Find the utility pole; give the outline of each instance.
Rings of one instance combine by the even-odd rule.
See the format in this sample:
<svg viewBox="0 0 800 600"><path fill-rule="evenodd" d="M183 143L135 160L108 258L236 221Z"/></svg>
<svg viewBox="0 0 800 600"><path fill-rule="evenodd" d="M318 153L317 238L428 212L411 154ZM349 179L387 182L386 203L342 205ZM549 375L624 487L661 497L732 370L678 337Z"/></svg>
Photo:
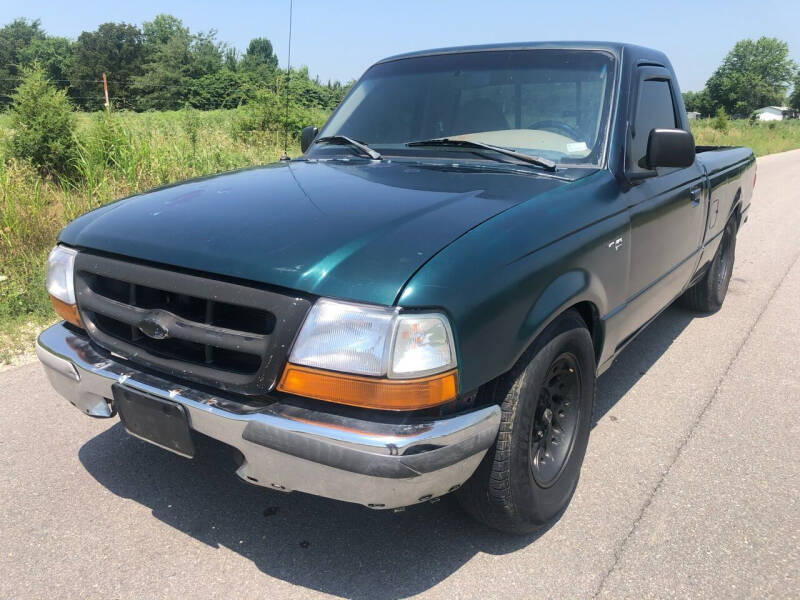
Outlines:
<svg viewBox="0 0 800 600"><path fill-rule="evenodd" d="M104 71L102 74L105 102L105 106L106 110L109 110L110 106L108 91L107 79L106 74Z"/></svg>

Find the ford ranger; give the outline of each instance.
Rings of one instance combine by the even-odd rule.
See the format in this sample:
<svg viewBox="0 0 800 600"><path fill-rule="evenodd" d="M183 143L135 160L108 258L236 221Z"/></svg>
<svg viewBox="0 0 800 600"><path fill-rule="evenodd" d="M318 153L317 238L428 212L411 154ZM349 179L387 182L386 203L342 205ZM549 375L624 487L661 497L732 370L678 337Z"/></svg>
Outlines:
<svg viewBox="0 0 800 600"><path fill-rule="evenodd" d="M47 289L62 321L40 334L36 350L56 391L89 416L120 418L128 433L190 458L199 433L236 448L242 480L279 491L300 491L380 509L400 509L454 492L469 512L492 527L516 533L533 531L558 518L576 488L590 433L596 379L637 335L676 299L694 311L713 312L721 307L732 275L737 232L747 217L755 180L755 159L749 148L695 147L674 70L664 53L624 43L516 43L443 49L393 56L368 68L321 130L308 126L301 134L302 157L180 183L110 203L65 226L48 260Z"/></svg>

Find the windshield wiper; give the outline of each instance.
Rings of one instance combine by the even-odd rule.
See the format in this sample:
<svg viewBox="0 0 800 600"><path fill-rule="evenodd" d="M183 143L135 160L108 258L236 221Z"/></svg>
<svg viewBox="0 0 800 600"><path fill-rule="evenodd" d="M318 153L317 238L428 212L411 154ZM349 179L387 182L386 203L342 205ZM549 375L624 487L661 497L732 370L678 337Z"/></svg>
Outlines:
<svg viewBox="0 0 800 600"><path fill-rule="evenodd" d="M363 143L343 135L333 135L320 138L314 141L316 143L325 143L347 145L353 146L374 160L381 160L382 156L381 154Z"/></svg>
<svg viewBox="0 0 800 600"><path fill-rule="evenodd" d="M431 146L446 146L472 148L476 148L490 150L529 163L539 166L548 171L555 172L557 169L556 163L547 159L522 153L505 147L468 140L459 140L447 138L433 138L433 139L409 142L405 144L408 147Z"/></svg>

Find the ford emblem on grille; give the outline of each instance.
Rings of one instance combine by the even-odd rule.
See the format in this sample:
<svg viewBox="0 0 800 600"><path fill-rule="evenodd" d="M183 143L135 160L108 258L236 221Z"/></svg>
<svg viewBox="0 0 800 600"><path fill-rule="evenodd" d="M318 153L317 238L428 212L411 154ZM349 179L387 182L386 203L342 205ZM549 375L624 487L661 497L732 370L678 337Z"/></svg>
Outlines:
<svg viewBox="0 0 800 600"><path fill-rule="evenodd" d="M165 339L169 337L169 332L167 326L161 319L161 314L150 314L144 318L138 323L138 327L141 332L152 339L161 340Z"/></svg>

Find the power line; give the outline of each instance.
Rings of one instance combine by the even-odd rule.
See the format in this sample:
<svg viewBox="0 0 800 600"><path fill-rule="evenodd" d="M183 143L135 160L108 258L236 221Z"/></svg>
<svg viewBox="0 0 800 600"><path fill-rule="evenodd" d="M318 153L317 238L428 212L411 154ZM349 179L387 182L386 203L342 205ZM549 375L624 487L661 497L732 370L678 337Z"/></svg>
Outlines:
<svg viewBox="0 0 800 600"><path fill-rule="evenodd" d="M98 80L68 79L47 79L48 82L53 83L67 83L71 84L78 83L95 83L99 85L103 83L102 79ZM191 87L191 84L159 84L141 83L138 84L142 87L176 88L186 88ZM125 81L121 80L108 80L108 84L112 84L120 86L128 86L136 84L133 80ZM20 77L16 77L14 78L0 78L0 81L15 82L21 82L25 79ZM198 79L191 79L191 81L195 81Z"/></svg>
<svg viewBox="0 0 800 600"><path fill-rule="evenodd" d="M165 89L190 89L195 87L194 83L199 79L191 79L189 84L161 84L139 83L138 86L142 89L154 88ZM102 85L102 80L75 80L53 79L47 79L51 83L92 83ZM126 82L108 80L109 86L114 85L120 87L129 87L135 84L133 81ZM23 81L23 78L0 78L0 81L17 82ZM337 89L333 85L316 83L318 86L331 89ZM247 82L234 87L243 87L254 84ZM273 82L262 82L265 84L270 84ZM339 87L344 88L344 83ZM290 81L290 74L287 79Z"/></svg>

